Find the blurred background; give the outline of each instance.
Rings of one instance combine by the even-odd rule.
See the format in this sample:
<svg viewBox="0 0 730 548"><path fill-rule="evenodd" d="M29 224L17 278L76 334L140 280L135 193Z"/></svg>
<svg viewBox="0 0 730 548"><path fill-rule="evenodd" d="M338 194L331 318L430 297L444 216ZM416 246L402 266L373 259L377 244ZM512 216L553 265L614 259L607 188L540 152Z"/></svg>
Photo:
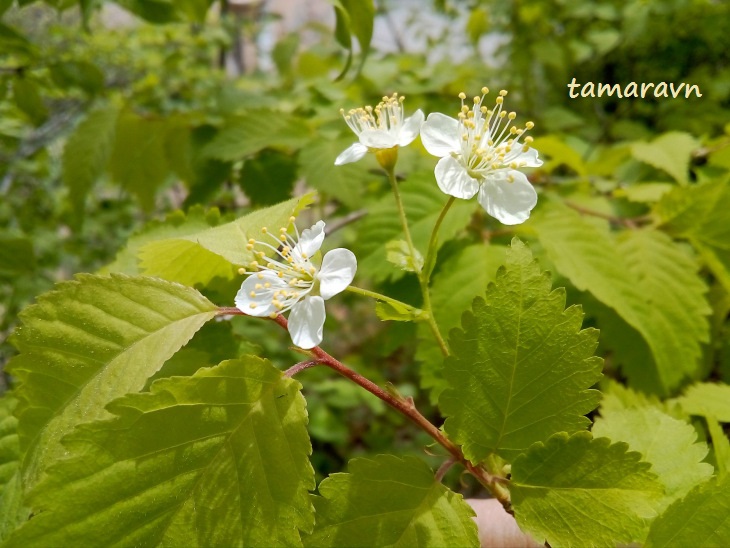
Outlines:
<svg viewBox="0 0 730 548"><path fill-rule="evenodd" d="M730 3L718 0L463 0L267 0L257 1L79 0L0 0L0 366L15 352L7 340L22 309L38 295L78 272L119 270L146 274L132 251L169 227L214 225L314 188L319 198L299 225L318 217L340 225L330 244L347 244L359 257L358 277L380 291L418 304L418 285L403 273L384 269L383 244L393 236L378 231L388 214L388 185L372 159L335 169L334 158L354 140L338 111L376 102L395 91L406 96L406 108L456 115L461 90L472 96L483 86L510 90L508 106L518 112L518 122L535 121L536 147L548 162L533 179L534 184L577 189L596 207L639 217L675 183L662 166L643 160L637 146L667 132L681 136L692 166L730 170ZM429 441L375 399L325 371L309 370L300 375L307 392L316 468L321 475L341 469L346 457L380 452L417 451ZM370 303L342 298L346 306L332 308L329 328L339 334L328 343L333 353L379 383L393 382L404 395L421 393L419 404L428 411L437 384L414 367L434 349L414 346L415 325L379 322ZM294 363L285 337L257 322L243 320L203 328L219 343L213 348L196 346L196 338L166 366L165 374L180 373L248 351L271 358L282 368ZM580 83L683 82L700 86L702 98L569 98L567 85L574 77ZM399 175L432 186L433 160L417 145L401 150ZM476 241L507 243L512 235L477 209L467 227L454 227ZM217 278L198 287L219 305L230 305L240 280ZM413 218L426 218L443 203L411 205ZM460 250L446 246L443 257Z"/></svg>

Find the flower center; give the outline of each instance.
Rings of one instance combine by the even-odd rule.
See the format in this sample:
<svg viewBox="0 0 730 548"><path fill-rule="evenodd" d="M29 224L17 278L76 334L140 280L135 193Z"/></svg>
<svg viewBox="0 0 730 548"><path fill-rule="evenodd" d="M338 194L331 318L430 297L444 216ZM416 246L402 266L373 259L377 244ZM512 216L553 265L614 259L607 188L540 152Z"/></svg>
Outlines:
<svg viewBox="0 0 730 548"><path fill-rule="evenodd" d="M452 154L464 167L469 175L476 179L483 179L489 173L505 170L517 169L526 165L526 161L518 159L521 154L528 151L533 140L532 136L522 136L535 126L532 122L527 122L523 128L517 128L513 123L517 113L503 110L504 97L509 93L505 90L500 91L492 110L483 105L484 98L490 91L484 86L481 96L474 96L472 108L465 104L466 96L463 92L459 94L462 104L461 109L458 115L461 150Z"/></svg>
<svg viewBox="0 0 730 548"><path fill-rule="evenodd" d="M384 96L381 101L375 108L368 106L361 108L352 109L345 113L344 109L340 109L341 114L350 128L358 135L366 130L378 130L388 132L399 130L404 119L404 111L403 102L406 98L395 93L391 97Z"/></svg>

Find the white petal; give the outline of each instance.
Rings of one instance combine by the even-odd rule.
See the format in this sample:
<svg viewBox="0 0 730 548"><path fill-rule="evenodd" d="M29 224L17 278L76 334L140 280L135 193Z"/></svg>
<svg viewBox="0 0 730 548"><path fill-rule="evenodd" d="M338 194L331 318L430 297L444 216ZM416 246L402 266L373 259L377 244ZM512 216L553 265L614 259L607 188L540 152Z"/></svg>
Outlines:
<svg viewBox="0 0 730 548"><path fill-rule="evenodd" d="M325 315L324 298L318 296L308 297L293 306L288 321L288 329L294 344L303 349L310 349L320 344L323 337L323 327L325 319Z"/></svg>
<svg viewBox="0 0 730 548"><path fill-rule="evenodd" d="M259 278L257 274L251 274L242 284L235 298L235 304L238 309L248 315L259 317L265 317L277 310L272 303L273 297L273 293L277 290L288 286L285 282L272 272L267 271L260 274L264 277ZM271 284L270 288L256 289L257 284L263 285L265 283ZM251 296L252 291L256 296Z"/></svg>
<svg viewBox="0 0 730 548"><path fill-rule="evenodd" d="M424 113L419 109L411 116L405 120L400 130L397 144L402 147L410 144L417 137L424 122Z"/></svg>
<svg viewBox="0 0 730 548"><path fill-rule="evenodd" d="M458 120L448 117L440 113L431 113L421 127L421 139L424 146L429 153L435 156L442 157L448 156L451 152L460 151Z"/></svg>
<svg viewBox="0 0 730 548"><path fill-rule="evenodd" d="M303 230L300 236L298 243L292 251L295 262L302 262L304 258L311 258L320 248L323 242L325 236L324 231L325 225L324 221L320 220L310 228Z"/></svg>
<svg viewBox="0 0 730 548"><path fill-rule="evenodd" d="M435 170L435 175L438 186L444 193L458 198L469 199L473 197L479 189L479 182L475 179L468 175L464 166L451 156L446 156L438 161Z"/></svg>
<svg viewBox="0 0 730 548"><path fill-rule="evenodd" d="M325 254L318 276L320 283L320 293L322 298L326 300L343 291L353 280L357 267L357 261L355 255L350 250L342 248L338 248L332 250Z"/></svg>
<svg viewBox="0 0 730 548"><path fill-rule="evenodd" d="M542 166L543 162L538 157L538 152L535 148L530 148L525 152L523 152L516 157L512 161L517 161L520 167L538 167Z"/></svg>
<svg viewBox="0 0 730 548"><path fill-rule="evenodd" d="M361 144L371 149L387 149L392 148L398 144L395 132L393 130L392 132L384 130L369 129L361 132L359 138Z"/></svg>
<svg viewBox="0 0 730 548"><path fill-rule="evenodd" d="M335 165L337 166L358 161L366 155L367 151L367 147L358 142L354 144L349 147L338 156L335 161Z"/></svg>
<svg viewBox="0 0 730 548"><path fill-rule="evenodd" d="M509 225L520 224L529 218L530 212L535 206L537 202L537 193L524 174L518 171L512 170L498 173L488 177L486 181L482 184L479 192L478 201L487 212L504 224ZM514 177L514 182L509 182L507 178L510 175Z"/></svg>

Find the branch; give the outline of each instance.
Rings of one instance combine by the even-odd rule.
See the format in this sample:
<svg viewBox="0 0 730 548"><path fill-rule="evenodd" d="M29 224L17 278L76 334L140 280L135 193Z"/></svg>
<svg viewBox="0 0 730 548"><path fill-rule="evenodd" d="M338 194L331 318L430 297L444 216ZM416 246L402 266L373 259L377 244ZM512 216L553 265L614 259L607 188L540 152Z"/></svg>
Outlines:
<svg viewBox="0 0 730 548"><path fill-rule="evenodd" d="M364 209L360 209L352 212L345 216L334 221L326 226L325 231L325 236L329 236L329 235L358 220L368 214L368 211Z"/></svg>
<svg viewBox="0 0 730 548"><path fill-rule="evenodd" d="M582 214L604 219L615 225L620 225L632 229L636 229L641 224L645 224L651 220L649 216L642 216L631 218L623 218L590 209L565 199L564 204Z"/></svg>
<svg viewBox="0 0 730 548"><path fill-rule="evenodd" d="M319 365L320 361L315 360L306 361L300 362L291 367L284 372L284 376L290 378L298 373L303 370L309 368Z"/></svg>

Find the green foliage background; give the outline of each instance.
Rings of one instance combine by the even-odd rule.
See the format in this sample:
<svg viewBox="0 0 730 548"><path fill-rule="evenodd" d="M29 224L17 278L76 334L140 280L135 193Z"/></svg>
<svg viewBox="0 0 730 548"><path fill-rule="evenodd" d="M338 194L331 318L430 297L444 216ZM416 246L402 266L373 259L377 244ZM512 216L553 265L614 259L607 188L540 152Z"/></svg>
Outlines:
<svg viewBox="0 0 730 548"><path fill-rule="evenodd" d="M279 37L270 53L271 70L240 66L234 52L241 39L254 45L274 16L206 0L115 2L136 17L132 27L109 28L101 23L102 1L0 1L0 364L4 368L0 418L0 537L12 546L74 543L85 537L67 525L93 518L108 524L87 475L108 477L108 491L129 483L129 520L94 540L102 546L119 540L153 499L161 519L130 533L125 543L256 543L273 538L284 544L337 545L337 535L367 535L376 509L375 477L394 494L387 525L403 537L366 536L372 544L473 544L467 507L455 493L484 496L478 483L462 485L455 469L434 485L429 471L444 459L421 451L432 440L372 395L318 367L286 380L276 374L300 360L283 333L251 317L205 324L217 306L230 306L241 279L236 269L251 260L244 237L300 214L299 227L321 218L340 226L326 244L351 248L358 258L357 284L421 307L416 277L387 264L387 243L404 238L386 180L372 158L335 168L334 158L354 141L338 111L372 103L395 91L407 96L406 108L456 115L459 91L508 88L507 106L536 124L534 147L547 162L529 175L539 194L538 206L524 225L502 227L474 202L458 201L442 224L432 286L434 314L454 353L445 363L425 324L379 320L390 313L349 293L328 304L326 349L381 386L390 382L460 445L469 459L499 469L512 463L514 513L523 529L554 546L640 541L661 547L699 538L706 545L729 543L727 491L730 351L730 3L701 0L633 0L504 2L435 0L428 8L445 26L421 48L379 51L372 25L390 20L396 2L332 1L334 26L312 25L313 43L303 44L305 28ZM250 494L243 479L219 494L200 486L240 469L244 432L278 431L267 454L291 453L280 468L292 471L260 506L262 515L240 515L221 526L210 514L191 525L191 507L228 508ZM434 159L417 143L400 151L397 172L416 247L423 252L445 199L433 180ZM138 419L152 433L161 424L201 424L184 439L159 439L159 450L174 459L174 447L186 447L195 460L174 469L162 457L146 473L164 476L153 489L126 479L146 447L128 426ZM666 99L568 98L567 84L574 77L580 83L685 82L700 86L702 98ZM550 524L578 506L593 516L569 535ZM142 302L164 299L175 326L160 321L154 308L125 307L125 297ZM694 507L706 508L707 522L676 519ZM13 534L32 506L48 512ZM221 401L215 385L236 384L236 397ZM580 474L598 461L607 467L601 479ZM369 504L343 511L341 501L357 496ZM59 349L83 355L93 346L96 354L70 362ZM606 488L607 512L590 492ZM84 503L71 509L58 503L72 496ZM58 366L60 379L45 378L45 368ZM610 513L619 511L633 517L613 524ZM681 454L682 474L665 454ZM261 405L273 410L265 420L252 411ZM695 536L712 521L716 536ZM560 487L566 498L552 501L549 489ZM420 519L403 508L431 508ZM220 418L214 437L204 418ZM133 334L117 328L121 320L135 326ZM307 492L328 476L310 502ZM186 402L200 406L194 413L183 414ZM497 343L512 354L489 353ZM139 275L161 279L141 284ZM533 474L534 462L549 463Z"/></svg>

